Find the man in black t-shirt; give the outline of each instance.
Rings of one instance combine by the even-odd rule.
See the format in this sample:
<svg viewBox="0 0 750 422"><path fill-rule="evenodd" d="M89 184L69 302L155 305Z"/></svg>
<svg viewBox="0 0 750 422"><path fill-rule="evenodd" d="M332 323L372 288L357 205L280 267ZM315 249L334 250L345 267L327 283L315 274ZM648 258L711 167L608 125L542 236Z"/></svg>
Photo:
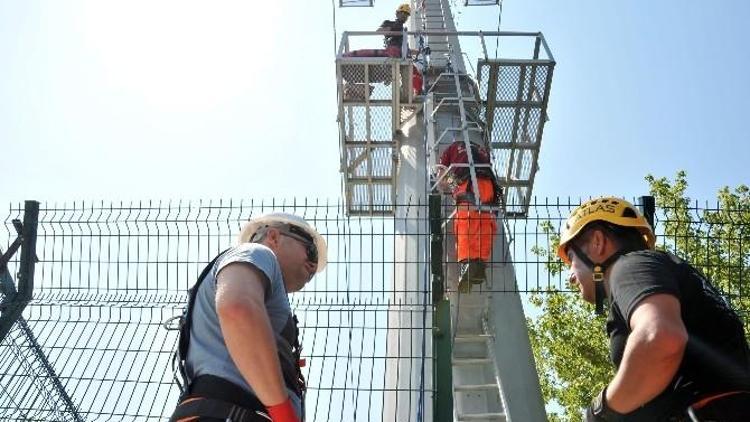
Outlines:
<svg viewBox="0 0 750 422"><path fill-rule="evenodd" d="M573 211L562 230L558 255L571 269L571 282L579 287L584 300L596 304L597 312L603 313L605 297L610 301L606 328L610 341L610 358L617 369L615 376L595 399L586 413L586 421L686 421L691 420L729 422L750 420L750 351L741 320L706 278L694 267L672 254L654 250L655 238L651 226L631 204L621 199L609 197L590 200Z"/></svg>

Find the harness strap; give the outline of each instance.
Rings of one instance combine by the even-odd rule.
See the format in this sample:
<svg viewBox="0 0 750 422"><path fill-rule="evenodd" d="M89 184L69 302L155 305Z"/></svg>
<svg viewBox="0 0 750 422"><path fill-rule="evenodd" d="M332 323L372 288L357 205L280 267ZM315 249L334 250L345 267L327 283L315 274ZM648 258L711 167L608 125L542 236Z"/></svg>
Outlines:
<svg viewBox="0 0 750 422"><path fill-rule="evenodd" d="M253 394L241 387L220 377L209 375L203 375L196 378L190 386L189 395L221 399L249 409L258 410L265 410L265 407L259 399Z"/></svg>
<svg viewBox="0 0 750 422"><path fill-rule="evenodd" d="M183 418L194 417L202 417L224 419L234 422L247 422L270 421L265 406L251 393L233 383L216 376L204 375L196 378L188 389L187 394L177 407L169 422L176 422Z"/></svg>
<svg viewBox="0 0 750 422"><path fill-rule="evenodd" d="M714 401L725 397L732 396L739 394L744 394L748 395L750 400L750 391L745 391L739 390L737 391L725 392L712 395L704 398L692 404L690 407L696 410L698 410L704 407Z"/></svg>
<svg viewBox="0 0 750 422"><path fill-rule="evenodd" d="M477 182L481 179L491 180L493 187L493 199L488 202L482 202L483 205L500 205L498 198L500 190L497 180L492 171L486 168L487 172L481 172L477 171ZM466 175L465 177L456 177L456 182L460 184L468 180L467 186L465 191L455 196L454 198L456 202L464 202L475 203L476 201L475 193L473 189L473 185L470 180L470 176Z"/></svg>
<svg viewBox="0 0 750 422"><path fill-rule="evenodd" d="M184 396L187 393L189 380L186 365L187 354L190 340L190 332L192 324L192 312L199 287L211 270L216 262L228 249L226 249L212 259L212 261L205 266L194 285L188 291L188 303L180 322L180 330L178 343L178 347L173 355L172 362L173 370L176 365L174 377ZM181 380L177 378L177 373L181 378Z"/></svg>
<svg viewBox="0 0 750 422"><path fill-rule="evenodd" d="M604 288L604 273L611 264L627 251L619 250L614 253L602 263L596 264L574 243L570 242L570 247L586 266L592 270L595 289L595 300L596 312L599 316L604 314L604 298L607 296Z"/></svg>
<svg viewBox="0 0 750 422"><path fill-rule="evenodd" d="M247 410L243 408L221 400L197 397L186 400L180 403L170 419L170 422L179 422L184 419L200 418L204 417L234 422L267 422L272 420L264 412Z"/></svg>

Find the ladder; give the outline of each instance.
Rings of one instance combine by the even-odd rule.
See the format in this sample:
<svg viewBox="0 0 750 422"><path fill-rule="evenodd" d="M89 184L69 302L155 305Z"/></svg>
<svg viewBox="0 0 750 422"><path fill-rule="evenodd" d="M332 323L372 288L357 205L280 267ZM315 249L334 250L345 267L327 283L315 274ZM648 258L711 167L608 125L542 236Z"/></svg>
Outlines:
<svg viewBox="0 0 750 422"><path fill-rule="evenodd" d="M452 328L451 371L454 421L507 421L505 401L495 353L495 331L490 322L490 304L488 294L477 287L473 293L458 293L456 288L450 295ZM472 78L464 72L455 71L449 59L444 70L432 83L425 104L425 115L430 161L434 165L445 146L453 142L454 138L463 140L467 151L471 151L470 142L484 144L484 131L478 113L481 109L478 88ZM481 164L475 164L472 155L468 154L469 162L462 165L468 167L474 192L479 192L476 171ZM448 271L449 287L459 278L453 265L454 269ZM441 177L453 169L447 168ZM440 117L445 115L451 115L450 119ZM479 207L479 195L475 196ZM490 207L480 206L489 211ZM439 183L438 178L432 188Z"/></svg>
<svg viewBox="0 0 750 422"><path fill-rule="evenodd" d="M488 312L488 302L486 292L476 292L467 294L456 294L451 302L451 312L455 322L452 352L452 369L454 412L454 421L506 421L505 402L501 381L494 353L495 334L489 323Z"/></svg>

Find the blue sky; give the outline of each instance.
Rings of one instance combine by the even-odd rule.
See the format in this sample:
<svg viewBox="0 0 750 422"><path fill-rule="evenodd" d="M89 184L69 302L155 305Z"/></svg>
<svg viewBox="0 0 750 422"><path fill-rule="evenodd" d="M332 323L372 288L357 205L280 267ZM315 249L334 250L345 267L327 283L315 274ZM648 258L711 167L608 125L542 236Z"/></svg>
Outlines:
<svg viewBox="0 0 750 422"><path fill-rule="evenodd" d="M319 197L337 200L340 190L331 3L322 1L250 2L103 1L29 2L0 0L0 166L3 170L0 201L35 199L55 201L121 199ZM742 1L612 1L506 0L502 29L543 31L557 61L535 192L539 197L614 194L630 197L646 193L645 173L671 177L678 169L688 170L691 196L709 200L721 186L748 183L746 164L750 151L744 116L750 101L746 23L750 20L750 4ZM390 16L398 2L378 0L374 9L336 9L336 28L368 31ZM497 8L459 8L457 16L460 30L496 30Z"/></svg>

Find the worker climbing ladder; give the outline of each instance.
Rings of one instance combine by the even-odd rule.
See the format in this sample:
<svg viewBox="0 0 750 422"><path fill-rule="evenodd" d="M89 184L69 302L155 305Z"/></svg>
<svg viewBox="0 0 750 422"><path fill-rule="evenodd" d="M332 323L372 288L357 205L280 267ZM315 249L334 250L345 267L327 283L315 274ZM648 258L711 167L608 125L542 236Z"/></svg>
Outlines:
<svg viewBox="0 0 750 422"><path fill-rule="evenodd" d="M515 276L511 259L507 254L510 240L504 224L509 217L526 216L539 148L553 61L539 62L539 46L544 45L541 34L497 33L498 37L532 37L535 41L534 58L513 60L484 57L477 62L477 78L465 71L460 54L453 51L457 42L452 43L443 72L438 75L425 98L424 112L430 165L435 165L444 148L455 140L464 142L465 151L471 151L470 142L482 145L492 150L494 172L504 193L500 206L483 205L475 194L475 205L480 211L496 213L501 230L493 243L493 255L488 265L488 280L480 288L468 293L460 293L455 285L459 277L450 221L455 214L452 207L443 208L446 253L445 280L447 299L436 298L436 320L450 322L450 339L437 339L436 354L449 354L451 367L450 378L454 421L544 420L545 416L519 296L515 284ZM468 167L469 181L473 192L478 192L477 172L480 166L469 153L467 163L450 165ZM483 37L492 35L479 33L482 46L486 45ZM432 185L434 192L441 180L435 179ZM449 342L448 346L439 347L441 342ZM437 377L438 390L443 382Z"/></svg>

